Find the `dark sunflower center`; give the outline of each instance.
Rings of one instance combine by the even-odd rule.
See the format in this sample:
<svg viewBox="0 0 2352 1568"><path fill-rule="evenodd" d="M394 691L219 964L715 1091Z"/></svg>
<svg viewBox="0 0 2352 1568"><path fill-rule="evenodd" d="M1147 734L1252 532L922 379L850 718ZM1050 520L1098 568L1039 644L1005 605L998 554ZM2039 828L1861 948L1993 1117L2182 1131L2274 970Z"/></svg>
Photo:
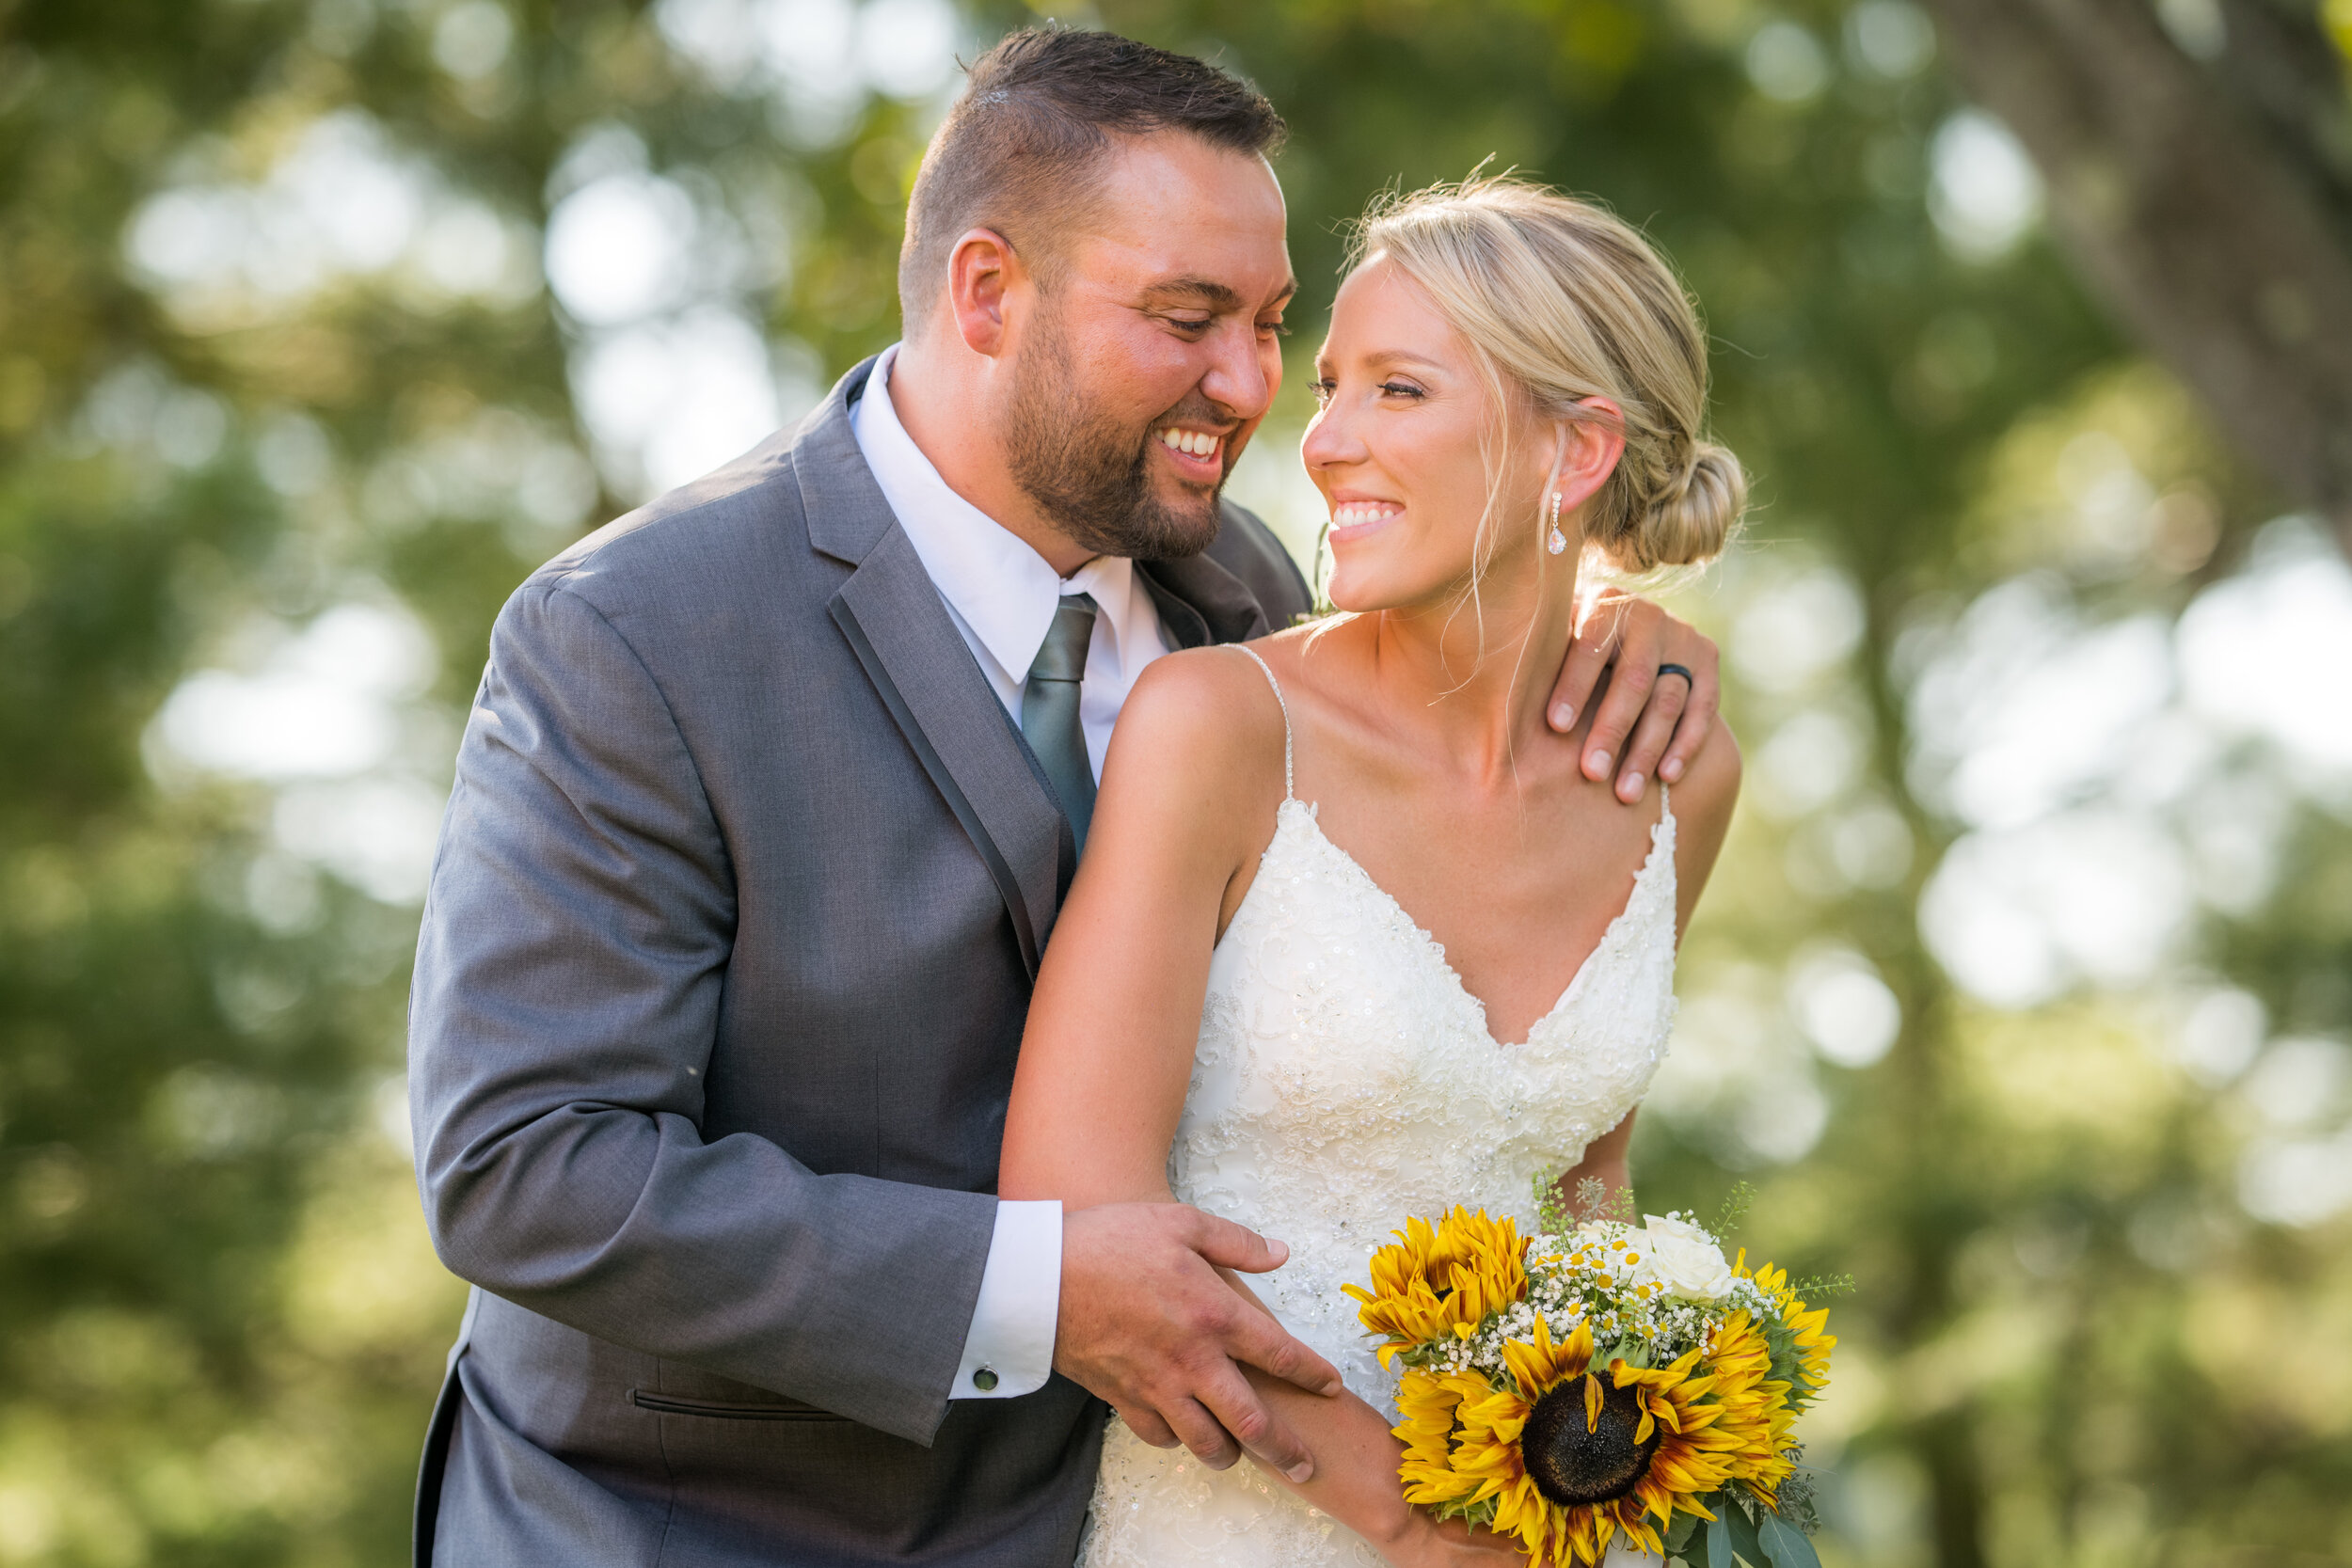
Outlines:
<svg viewBox="0 0 2352 1568"><path fill-rule="evenodd" d="M1537 1401L1522 1432L1520 1447L1525 1470L1546 1498L1564 1507L1593 1506L1629 1495L1646 1473L1665 1433L1655 1425L1645 1442L1635 1439L1642 1419L1638 1388L1612 1386L1602 1378L1605 1398L1597 1421L1588 1429L1584 1378L1575 1378L1548 1392Z"/></svg>

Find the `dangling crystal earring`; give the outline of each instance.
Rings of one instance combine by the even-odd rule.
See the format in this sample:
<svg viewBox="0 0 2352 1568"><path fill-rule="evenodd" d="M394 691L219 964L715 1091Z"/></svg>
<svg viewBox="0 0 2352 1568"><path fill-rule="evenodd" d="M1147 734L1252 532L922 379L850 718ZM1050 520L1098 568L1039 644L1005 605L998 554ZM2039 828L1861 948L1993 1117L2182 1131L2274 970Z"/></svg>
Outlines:
<svg viewBox="0 0 2352 1568"><path fill-rule="evenodd" d="M1549 511L1549 530L1546 544L1549 553L1555 555L1563 553L1566 547L1567 541L1558 523L1563 504L1563 494L1556 490L1551 493Z"/></svg>

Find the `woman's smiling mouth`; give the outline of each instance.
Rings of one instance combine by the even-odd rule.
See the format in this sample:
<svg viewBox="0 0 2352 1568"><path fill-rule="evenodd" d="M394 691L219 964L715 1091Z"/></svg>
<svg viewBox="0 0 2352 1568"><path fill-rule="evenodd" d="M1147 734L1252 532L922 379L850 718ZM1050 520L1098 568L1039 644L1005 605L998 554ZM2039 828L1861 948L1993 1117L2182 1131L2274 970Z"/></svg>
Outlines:
<svg viewBox="0 0 2352 1568"><path fill-rule="evenodd" d="M1335 502L1331 510L1329 540L1335 543L1363 535L1402 515L1405 507L1392 501L1351 499Z"/></svg>

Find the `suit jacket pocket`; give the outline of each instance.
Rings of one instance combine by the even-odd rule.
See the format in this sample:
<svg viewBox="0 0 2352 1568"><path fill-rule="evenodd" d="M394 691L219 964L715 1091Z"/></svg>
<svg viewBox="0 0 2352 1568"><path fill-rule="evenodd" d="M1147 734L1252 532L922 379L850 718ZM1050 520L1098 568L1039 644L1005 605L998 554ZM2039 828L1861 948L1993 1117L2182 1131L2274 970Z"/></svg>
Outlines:
<svg viewBox="0 0 2352 1568"><path fill-rule="evenodd" d="M721 1401L685 1397L640 1387L629 1389L628 1399L640 1408L662 1414L734 1420L844 1422L847 1418L809 1403L782 1398L759 1401Z"/></svg>

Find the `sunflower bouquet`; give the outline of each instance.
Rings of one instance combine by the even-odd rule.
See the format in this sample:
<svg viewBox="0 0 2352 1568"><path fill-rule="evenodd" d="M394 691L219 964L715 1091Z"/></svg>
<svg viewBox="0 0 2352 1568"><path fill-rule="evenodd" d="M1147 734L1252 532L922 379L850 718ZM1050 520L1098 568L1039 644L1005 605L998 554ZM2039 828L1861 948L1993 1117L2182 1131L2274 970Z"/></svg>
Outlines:
<svg viewBox="0 0 2352 1568"><path fill-rule="evenodd" d="M1718 1234L1730 1228L1743 1194L1713 1232L1678 1212L1634 1221L1629 1196L1601 1214L1597 1182L1579 1194L1590 1219L1570 1219L1546 1184L1537 1184L1538 1230L1522 1236L1515 1221L1456 1208L1433 1224L1416 1217L1371 1259L1372 1290L1346 1286L1385 1365L1401 1366L1396 1434L1406 1446L1400 1475L1409 1503L1518 1538L1534 1568L1597 1568L1613 1541L1695 1568L1820 1568L1808 1536L1817 1525L1792 1425L1825 1386L1834 1338L1782 1270L1724 1259ZM1842 1290L1851 1282L1823 1280L1804 1290Z"/></svg>

